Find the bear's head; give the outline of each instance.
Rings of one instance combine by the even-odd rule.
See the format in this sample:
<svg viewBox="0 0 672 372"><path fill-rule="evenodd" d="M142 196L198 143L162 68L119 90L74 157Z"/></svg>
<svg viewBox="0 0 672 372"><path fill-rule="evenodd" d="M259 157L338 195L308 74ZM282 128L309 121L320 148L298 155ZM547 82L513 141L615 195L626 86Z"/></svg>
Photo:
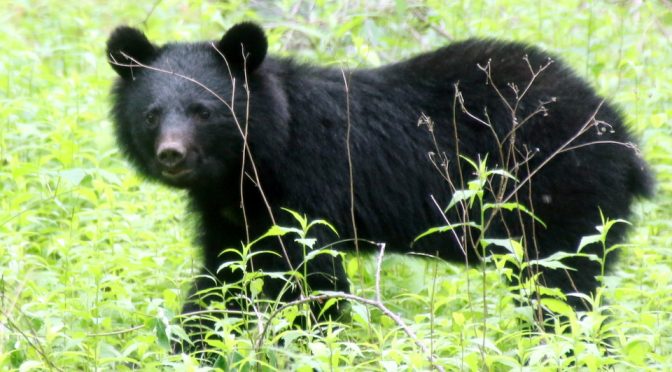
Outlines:
<svg viewBox="0 0 672 372"><path fill-rule="evenodd" d="M240 23L228 30L219 41L210 42L154 44L140 31L134 28L122 26L114 30L107 42L107 55L111 66L119 76L112 92L113 100L112 114L118 143L124 154L143 175L176 187L190 188L218 185L235 181L232 177L240 174L245 138L252 149L261 148L281 152L287 137L287 105L285 95L279 80L274 73L274 63L267 58L267 40L262 28L252 23Z"/></svg>

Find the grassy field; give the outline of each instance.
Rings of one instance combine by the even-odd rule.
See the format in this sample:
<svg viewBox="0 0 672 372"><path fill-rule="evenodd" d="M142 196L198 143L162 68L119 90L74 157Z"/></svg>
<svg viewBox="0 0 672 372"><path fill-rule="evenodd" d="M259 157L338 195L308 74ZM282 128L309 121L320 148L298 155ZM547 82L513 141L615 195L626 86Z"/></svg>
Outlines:
<svg viewBox="0 0 672 372"><path fill-rule="evenodd" d="M622 107L657 178L657 197L636 205L632 232L617 269L604 278L603 303L594 311L569 323L569 331L530 335L520 324L518 310L496 268L465 267L390 255L383 263L383 302L409 326L445 370L603 369L660 371L672 369L672 199L672 4L668 1L440 1L239 1L73 2L1 0L0 46L0 370L200 370L194 358L170 354L165 329L179 311L186 288L199 264L198 252L192 241L192 221L185 211L184 194L139 180L120 156L112 138L108 91L115 75L107 63L103 45L110 31L119 23L141 27L154 41L217 39L230 25L242 20L256 20L267 28L272 53L295 56L298 60L336 66L376 66L472 36L519 40L539 45L560 55L603 94ZM354 303L352 321L324 333L298 332L282 345L271 340L256 348L254 331L240 337L224 335L220 366L233 370L336 370L347 367L363 370L431 370L427 356L391 318ZM347 257L356 295L373 298L375 262ZM611 336L610 353L598 340ZM606 314L611 320L600 327Z"/></svg>

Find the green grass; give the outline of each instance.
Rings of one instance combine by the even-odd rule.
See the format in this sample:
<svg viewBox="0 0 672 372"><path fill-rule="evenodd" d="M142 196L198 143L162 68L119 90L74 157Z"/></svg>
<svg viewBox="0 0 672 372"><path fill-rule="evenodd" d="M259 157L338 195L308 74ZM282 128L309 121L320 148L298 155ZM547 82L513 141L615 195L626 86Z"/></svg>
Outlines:
<svg viewBox="0 0 672 372"><path fill-rule="evenodd" d="M162 1L152 4L140 2L66 2L2 0L0 30L0 354L0 370L196 370L195 360L171 355L165 342L164 321L173 321L200 258L192 240L191 220L184 210L183 194L139 180L121 158L112 139L108 91L114 76L104 56L104 42L111 29L118 24L141 26L154 41L217 39L227 27L240 20L256 20L267 28L272 52L311 62L331 65L372 66L390 62L470 36L523 40L559 53L601 92L622 107L633 129L641 138L641 150L657 174L658 196L636 205L632 235L616 270L606 277L601 312L613 315L607 328L613 336L613 353L604 357L596 343L599 315L596 311L574 324L571 333L524 336L512 298L496 270L463 266L391 256L383 262L383 300L437 356L439 364L448 370L502 370L532 368L565 369L570 364L593 370L613 365L617 370L672 370L672 162L672 6L668 2L534 1L406 1L366 2L306 1L248 2ZM307 332L282 348L270 341L255 355L249 337L226 337L222 345L229 368L262 369L328 370L354 366L364 370L429 369L427 358L390 318L372 309L370 322L363 306L354 304L352 321L325 334ZM375 261L365 259L362 277L355 258L349 257L347 263L356 294L373 299ZM565 355L568 348L574 348L574 356Z"/></svg>

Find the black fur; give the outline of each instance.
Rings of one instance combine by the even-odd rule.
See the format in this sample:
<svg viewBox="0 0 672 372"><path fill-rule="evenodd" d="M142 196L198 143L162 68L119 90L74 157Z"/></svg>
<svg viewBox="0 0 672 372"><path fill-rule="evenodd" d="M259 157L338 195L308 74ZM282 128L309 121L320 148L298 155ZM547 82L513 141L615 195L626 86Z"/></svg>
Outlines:
<svg viewBox="0 0 672 372"><path fill-rule="evenodd" d="M504 213L504 222L496 218L487 237L527 236L532 259L560 251L575 252L582 236L593 234L600 223L600 210L609 218L627 218L634 197L651 195L652 181L645 164L633 149L616 143L632 143L619 112L551 54L523 44L486 40L465 40L393 65L349 71L303 65L284 58L266 57L267 42L262 30L252 23L236 25L218 42L178 43L155 47L139 31L123 27L115 31L108 42L108 54L117 60L121 50L153 69L114 67L121 77L114 86L112 113L119 145L132 164L146 177L188 190L192 209L200 218L200 240L204 254L204 270L224 282L239 281L242 273L216 269L224 262L238 258L235 254L220 254L224 248L239 247L247 236L242 216L240 183L243 148L242 135L230 110L205 88L183 77L194 78L227 102L235 93L234 112L244 128L247 98L242 67L246 60L249 95L248 141L264 191L279 225L294 224L281 206L333 222L343 239L353 237L346 138L349 123L355 202L355 219L359 238L386 243L390 252L422 252L460 263L466 259L450 234L425 238L411 246L413 239L428 228L446 224L431 199L432 195L444 209L451 199L451 189L426 155L437 148L427 130L417 126L422 115L432 118L438 148L448 156L451 179L458 185L473 178L473 170L457 157L456 151L473 160L487 156L491 167L511 167L515 162L502 160L491 130L455 105L455 89L458 85L468 112L489 121L499 137L503 139L513 126L510 111L479 67L490 63L492 80L511 106L516 100L510 82L523 90L532 76L524 59L525 55L534 69L553 61L539 76L518 106L517 120L522 120L546 102L546 113L535 115L515 132L516 150L533 150L533 159L515 172L522 179L575 135L593 117L610 125L603 133L593 126L570 146L602 141L559 154L532 177L530 199L526 187L517 195L547 225L534 224L535 245L531 242L532 223L527 217L521 229L517 213ZM589 293L595 289L599 265L586 259L567 259L567 264L579 270L570 272L571 281L565 271L546 271L543 278L549 287ZM348 282L339 258L324 255L310 261L308 282L313 289L348 291ZM263 234L272 222L255 184L244 176L244 202L251 238ZM253 261L256 270L287 271L285 259L267 255ZM289 242L287 252L294 268L302 262L302 249ZM626 227L619 225L609 235L609 244L623 241ZM268 295L275 299L282 283L269 281L264 285ZM339 239L325 230L317 232L321 245ZM213 287L213 282L199 278L193 290ZM202 308L195 302L187 302L185 313ZM263 247L282 254L276 244L269 243ZM588 251L602 255L599 245L592 245ZM460 218L453 210L447 216L455 223ZM338 244L340 250L353 250L352 244ZM245 172L254 174L247 158ZM235 92L229 74L235 79Z"/></svg>

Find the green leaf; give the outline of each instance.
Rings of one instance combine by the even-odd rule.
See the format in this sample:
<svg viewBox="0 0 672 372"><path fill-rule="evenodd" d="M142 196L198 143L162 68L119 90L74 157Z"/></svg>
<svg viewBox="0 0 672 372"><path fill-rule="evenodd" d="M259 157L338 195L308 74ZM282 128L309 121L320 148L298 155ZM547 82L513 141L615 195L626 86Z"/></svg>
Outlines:
<svg viewBox="0 0 672 372"><path fill-rule="evenodd" d="M626 345L624 349L624 353L627 357L630 362L636 365L642 366L646 365L647 357L650 353L652 349L651 345L647 341L640 339L635 340L631 341Z"/></svg>
<svg viewBox="0 0 672 372"><path fill-rule="evenodd" d="M563 269L573 271L577 270L568 266L562 263L561 260L570 257L578 257L578 255L576 254L565 252L557 252L552 255L548 257L542 259L534 260L529 260L526 264L530 266L539 266L551 269Z"/></svg>
<svg viewBox="0 0 672 372"><path fill-rule="evenodd" d="M322 225L327 227L337 235L335 236L339 236L339 235L336 229L333 225L326 221L321 219L317 219L319 220L314 220L309 223L306 230L306 234L314 225Z"/></svg>
<svg viewBox="0 0 672 372"><path fill-rule="evenodd" d="M28 360L23 362L22 362L19 369L19 372L27 372L31 371L40 370L45 366L42 362L34 360Z"/></svg>
<svg viewBox="0 0 672 372"><path fill-rule="evenodd" d="M370 322L371 318L368 310L366 306L357 302L352 302L351 305L352 320L357 323L365 329L368 329L370 326Z"/></svg>
<svg viewBox="0 0 672 372"><path fill-rule="evenodd" d="M452 318L455 325L456 324L460 330L462 329L464 324L465 324L466 319L465 315L461 312L453 312L452 314Z"/></svg>
<svg viewBox="0 0 672 372"><path fill-rule="evenodd" d="M285 208L280 208L283 210L291 214L301 226L301 231L303 232L307 231L307 218L299 213L295 211Z"/></svg>
<svg viewBox="0 0 672 372"><path fill-rule="evenodd" d="M228 365L227 360L223 355L219 355L213 364L213 367L222 371L227 371L231 370Z"/></svg>
<svg viewBox="0 0 672 372"><path fill-rule="evenodd" d="M442 226L436 227L431 228L421 234L414 239L414 243L423 238L429 235L450 231L456 229L456 228L467 227L475 228L480 230L480 226L473 222L469 222L465 223L461 223Z"/></svg>
<svg viewBox="0 0 672 372"><path fill-rule="evenodd" d="M513 202L508 202L506 203L485 203L483 207L484 210L501 208L508 211L519 210L523 212L531 217L545 228L547 227L545 223L530 211L523 205Z"/></svg>
<svg viewBox="0 0 672 372"><path fill-rule="evenodd" d="M193 345L193 342L184 329L180 326L173 324L169 326L170 334L173 336L177 336L178 340L183 344L187 343L188 344ZM166 349L166 350L170 350L170 345Z"/></svg>
<svg viewBox="0 0 672 372"><path fill-rule="evenodd" d="M541 304L548 309L554 313L567 316L571 316L574 312L573 308L565 302L555 298L541 298Z"/></svg>
<svg viewBox="0 0 672 372"><path fill-rule="evenodd" d="M478 164L476 163L472 160L467 157L460 155L459 157L473 167L474 170L478 170L479 168Z"/></svg>
<svg viewBox="0 0 672 372"><path fill-rule="evenodd" d="M597 234L595 235L591 235L582 237L578 248L577 252L581 252L583 248L591 244L602 242L603 242L603 235L601 234Z"/></svg>
<svg viewBox="0 0 672 372"><path fill-rule="evenodd" d="M294 240L301 245L303 245L308 247L311 249L313 248L317 240L313 238L298 238Z"/></svg>
<svg viewBox="0 0 672 372"><path fill-rule="evenodd" d="M486 247L491 244L501 247L505 248L508 252L512 254L518 262L522 262L524 257L524 253L523 246L519 242L512 239L482 239L481 243Z"/></svg>
<svg viewBox="0 0 672 372"><path fill-rule="evenodd" d="M162 348L166 349L170 349L170 341L166 330L166 326L161 318L157 317L158 318L154 318L153 324L156 336L159 344Z"/></svg>
<svg viewBox="0 0 672 372"><path fill-rule="evenodd" d="M456 190L453 194L451 200L449 204L444 211L444 213L451 209L458 203L464 200L469 199L469 208L473 205L474 198L477 196L482 195L482 190L475 189L473 190Z"/></svg>
<svg viewBox="0 0 672 372"><path fill-rule="evenodd" d="M313 250L309 252L305 255L304 262L308 262L309 261L316 256L324 254L329 255L333 257L336 257L341 254L338 251L329 249L316 249L318 250Z"/></svg>
<svg viewBox="0 0 672 372"><path fill-rule="evenodd" d="M58 176L63 179L67 181L71 184L76 186L79 185L82 181L88 174L84 169L80 168L73 168L71 169L63 170L58 172Z"/></svg>
<svg viewBox="0 0 672 372"><path fill-rule="evenodd" d="M254 279L248 283L251 293L253 298L257 298L259 294L263 292L263 289L264 283L263 279L257 278L258 279Z"/></svg>
<svg viewBox="0 0 672 372"><path fill-rule="evenodd" d="M299 236L303 236L303 230L295 228L285 227L274 225L264 234L260 237L251 242L250 245L255 245L260 241L269 237L281 237L289 233L295 233L299 235Z"/></svg>
<svg viewBox="0 0 672 372"><path fill-rule="evenodd" d="M495 169L487 171L487 176L493 175L497 175L514 180L514 181L518 182L518 179L513 175L507 171L502 169Z"/></svg>

